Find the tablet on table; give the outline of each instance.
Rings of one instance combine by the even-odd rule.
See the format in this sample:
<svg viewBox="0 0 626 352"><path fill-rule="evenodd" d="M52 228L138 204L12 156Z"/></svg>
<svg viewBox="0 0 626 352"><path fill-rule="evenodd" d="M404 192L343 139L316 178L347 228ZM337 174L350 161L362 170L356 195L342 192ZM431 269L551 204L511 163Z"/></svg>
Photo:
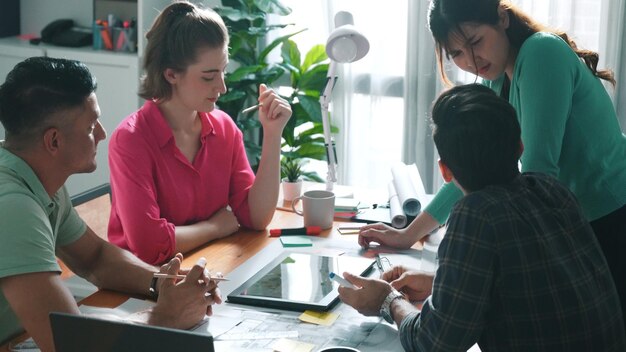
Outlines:
<svg viewBox="0 0 626 352"><path fill-rule="evenodd" d="M240 286L231 292L227 297L227 302L263 307L299 311L309 310L326 311L339 301L337 283L329 278L330 271L340 275L344 272L348 272L358 275L366 275L372 268L374 260L360 257L342 256L326 256L309 253L300 253L284 252L256 273Z"/></svg>

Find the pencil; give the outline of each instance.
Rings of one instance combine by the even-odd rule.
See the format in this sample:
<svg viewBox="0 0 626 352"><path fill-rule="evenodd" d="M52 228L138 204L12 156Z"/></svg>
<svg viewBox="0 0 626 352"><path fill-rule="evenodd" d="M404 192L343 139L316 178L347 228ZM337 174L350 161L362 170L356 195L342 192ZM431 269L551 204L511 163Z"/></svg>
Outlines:
<svg viewBox="0 0 626 352"><path fill-rule="evenodd" d="M185 275L175 274L155 273L154 272L153 277L162 278L166 278L181 279L181 280L186 278L186 276ZM217 281L229 281L229 279L221 277L211 277L208 279L212 280Z"/></svg>
<svg viewBox="0 0 626 352"><path fill-rule="evenodd" d="M245 114L253 111L258 109L259 108L263 106L263 105L264 104L260 103L247 108L243 110L242 109L242 114Z"/></svg>

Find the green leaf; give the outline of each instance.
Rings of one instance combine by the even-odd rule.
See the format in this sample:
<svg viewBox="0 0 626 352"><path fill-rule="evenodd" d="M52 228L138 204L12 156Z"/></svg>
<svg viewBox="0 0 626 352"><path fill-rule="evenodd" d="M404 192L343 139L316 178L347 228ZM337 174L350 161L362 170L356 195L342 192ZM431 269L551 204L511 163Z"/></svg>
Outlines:
<svg viewBox="0 0 626 352"><path fill-rule="evenodd" d="M302 90L311 90L319 92L325 88L326 83L327 79L328 64L322 64L316 66L305 72L301 76L299 88Z"/></svg>
<svg viewBox="0 0 626 352"><path fill-rule="evenodd" d="M314 144L308 144L300 147L298 151L301 157L309 158L317 160L326 160L326 151L324 145Z"/></svg>
<svg viewBox="0 0 626 352"><path fill-rule="evenodd" d="M325 45L318 44L311 48L307 54L301 68L303 72L306 72L311 66L321 62L328 59L325 49Z"/></svg>
<svg viewBox="0 0 626 352"><path fill-rule="evenodd" d="M240 125L243 130L248 130L261 127L261 123L255 118L246 118L240 120Z"/></svg>
<svg viewBox="0 0 626 352"><path fill-rule="evenodd" d="M280 44L282 43L293 36L307 30L308 29L303 29L301 30L278 38L273 41L260 53L259 57L259 61L265 61L265 59L270 52Z"/></svg>
<svg viewBox="0 0 626 352"><path fill-rule="evenodd" d="M322 135L323 137L323 125L320 123L315 123L313 127L310 128L300 132L299 136L302 137L307 137L315 135Z"/></svg>
<svg viewBox="0 0 626 352"><path fill-rule="evenodd" d="M253 65L251 66L243 66L238 68L233 72L227 75L227 81L238 81L243 79L247 76L253 73L255 73L263 69L265 65Z"/></svg>
<svg viewBox="0 0 626 352"><path fill-rule="evenodd" d="M324 182L324 180L319 176L317 172L309 171L307 172L303 172L302 177L304 180L318 182Z"/></svg>
<svg viewBox="0 0 626 352"><path fill-rule="evenodd" d="M225 94L221 95L219 99L219 102L229 102L240 99L245 98L246 96L245 92L241 91L230 90Z"/></svg>
<svg viewBox="0 0 626 352"><path fill-rule="evenodd" d="M252 21L256 19L262 18L266 17L262 14L252 14L248 12L241 11L241 10L229 7L217 7L214 9L222 18L227 19L233 22L236 22L244 20Z"/></svg>
<svg viewBox="0 0 626 352"><path fill-rule="evenodd" d="M296 68L300 71L301 61L301 55L299 50L296 44L291 40L286 40L282 45L281 52L281 56L284 62Z"/></svg>
<svg viewBox="0 0 626 352"><path fill-rule="evenodd" d="M283 16L289 15L292 11L290 8L284 5L278 0L255 0L254 3L261 11L268 13L277 14Z"/></svg>
<svg viewBox="0 0 626 352"><path fill-rule="evenodd" d="M308 96L298 96L301 107L305 110L311 121L317 122L321 122L321 109L320 105L319 100L312 98Z"/></svg>

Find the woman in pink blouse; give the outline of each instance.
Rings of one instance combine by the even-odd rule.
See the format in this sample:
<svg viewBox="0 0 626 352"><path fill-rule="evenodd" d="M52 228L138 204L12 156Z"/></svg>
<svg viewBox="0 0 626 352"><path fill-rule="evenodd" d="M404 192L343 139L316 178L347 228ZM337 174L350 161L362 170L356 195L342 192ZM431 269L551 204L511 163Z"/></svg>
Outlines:
<svg viewBox="0 0 626 352"><path fill-rule="evenodd" d="M212 240L232 234L241 226L262 230L272 219L279 191L279 166L281 134L291 114L290 104L264 85L260 85L258 101L263 105L258 112L264 135L261 160L256 177L252 171L246 156L241 132L227 114L214 108L219 96L226 92L224 74L228 61L228 34L222 18L211 10L199 8L189 2L177 2L166 8L155 21L148 33L144 61L145 76L142 81L139 95L147 100L140 109L126 118L113 133L109 145L109 159L113 199L108 231L109 241L128 250L150 264L161 264L179 252L186 252Z"/></svg>

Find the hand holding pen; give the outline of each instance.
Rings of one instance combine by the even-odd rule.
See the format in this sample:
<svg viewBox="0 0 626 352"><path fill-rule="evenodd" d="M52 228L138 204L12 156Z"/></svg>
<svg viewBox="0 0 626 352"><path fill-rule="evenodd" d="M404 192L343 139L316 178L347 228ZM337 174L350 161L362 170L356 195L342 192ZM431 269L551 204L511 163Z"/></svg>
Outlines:
<svg viewBox="0 0 626 352"><path fill-rule="evenodd" d="M271 135L280 138L281 135L284 128L292 114L291 106L286 100L278 95L273 89L269 88L264 84L259 85L258 109L258 117L264 131L264 135Z"/></svg>

